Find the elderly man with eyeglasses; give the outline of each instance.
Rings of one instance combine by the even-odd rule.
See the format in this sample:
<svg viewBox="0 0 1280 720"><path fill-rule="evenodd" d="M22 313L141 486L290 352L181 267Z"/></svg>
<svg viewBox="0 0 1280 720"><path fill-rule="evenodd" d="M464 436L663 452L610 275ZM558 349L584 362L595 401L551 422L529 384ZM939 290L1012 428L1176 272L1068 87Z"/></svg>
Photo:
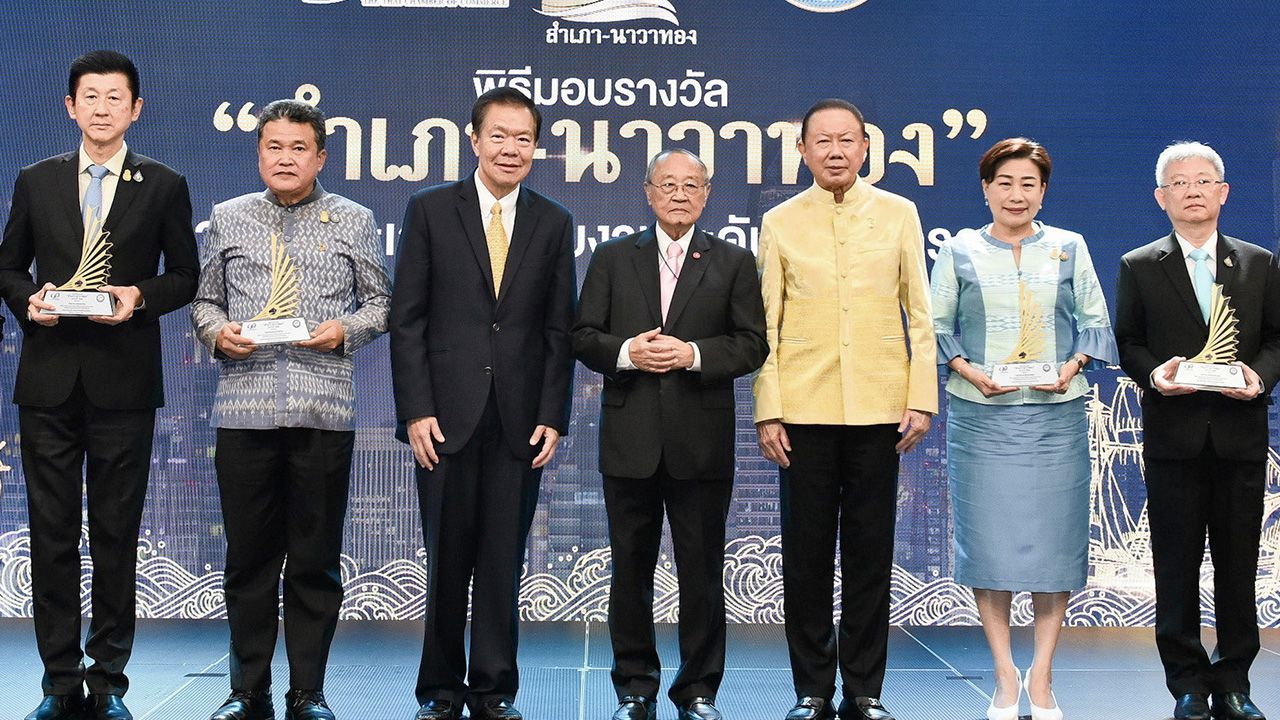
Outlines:
<svg viewBox="0 0 1280 720"><path fill-rule="evenodd" d="M1143 454L1156 593L1156 640L1178 720L1263 720L1263 715L1250 699L1249 669L1260 648L1255 590L1268 454L1268 394L1280 377L1280 271L1271 252L1220 232L1217 221L1229 192L1220 155L1204 144L1191 142L1168 146L1157 159L1155 199L1171 219L1172 233L1124 255L1119 266L1115 331L1123 370L1142 388ZM1233 388L1190 382L1178 367L1204 347L1218 326L1212 312L1225 296L1236 320L1234 362L1220 371L1243 379ZM1211 658L1200 641L1200 580L1206 533L1213 559L1217 646ZM1122 715L1142 714L1127 707Z"/></svg>
<svg viewBox="0 0 1280 720"><path fill-rule="evenodd" d="M645 195L658 220L655 227L597 246L585 277L574 335L575 355L589 368L604 375L599 447L613 564L608 623L614 654L612 677L619 701L613 720L655 720L660 665L653 630L654 574L666 508L675 551L680 595L680 668L668 693L683 720L721 720L715 701L725 665L724 536L734 472L734 380L758 368L767 356L762 299L752 253L695 227L709 195L707 167L695 154L679 149L658 153L648 165Z"/></svg>

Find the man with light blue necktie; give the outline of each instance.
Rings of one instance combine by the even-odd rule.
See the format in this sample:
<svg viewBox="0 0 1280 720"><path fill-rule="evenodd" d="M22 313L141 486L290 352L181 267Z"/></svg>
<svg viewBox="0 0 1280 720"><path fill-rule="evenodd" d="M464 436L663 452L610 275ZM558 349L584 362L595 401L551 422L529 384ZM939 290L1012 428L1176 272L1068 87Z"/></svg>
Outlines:
<svg viewBox="0 0 1280 720"><path fill-rule="evenodd" d="M1268 451L1268 394L1280 378L1280 267L1269 251L1219 232L1217 219L1229 193L1222 160L1212 147L1185 141L1166 148L1157 161L1155 198L1172 222L1173 233L1123 256L1119 270L1115 331L1123 369L1142 389L1143 453L1156 592L1156 640L1178 720L1265 720L1250 698L1249 669L1260 648L1255 592ZM1215 285L1220 285L1238 322L1236 365L1245 378L1243 389L1200 390L1175 380L1179 364L1200 352L1209 338L1211 297ZM1217 648L1210 656L1200 642L1200 569L1207 534L1213 561ZM1142 715L1143 710L1125 708L1116 715Z"/></svg>
<svg viewBox="0 0 1280 720"><path fill-rule="evenodd" d="M0 249L0 294L21 325L23 340L14 393L19 412L23 473L29 511L33 616L38 648L44 667L43 700L26 720L132 720L122 698L130 684L124 671L134 642L137 544L151 459L155 409L163 405L159 317L187 304L195 293L198 267L186 179L163 164L133 152L123 138L142 110L137 69L128 57L112 51L94 51L74 60L70 69L65 108L82 133L80 149L24 167L18 175ZM74 276L94 280L83 289L111 294L114 313L92 317L60 316L45 295ZM109 267L103 285L80 267L85 230L100 223L110 245ZM81 645L81 495L87 495L87 530L92 563L91 618L87 637Z"/></svg>

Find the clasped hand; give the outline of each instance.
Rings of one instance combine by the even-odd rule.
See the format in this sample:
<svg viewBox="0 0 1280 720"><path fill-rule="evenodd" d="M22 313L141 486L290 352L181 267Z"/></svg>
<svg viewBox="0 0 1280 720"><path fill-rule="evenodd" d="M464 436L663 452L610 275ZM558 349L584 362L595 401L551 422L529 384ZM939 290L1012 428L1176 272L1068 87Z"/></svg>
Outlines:
<svg viewBox="0 0 1280 720"><path fill-rule="evenodd" d="M661 328L655 328L635 337L630 343L628 354L632 364L642 371L654 373L665 373L672 370L688 368L692 366L694 358L692 346L688 343L677 338L661 334Z"/></svg>

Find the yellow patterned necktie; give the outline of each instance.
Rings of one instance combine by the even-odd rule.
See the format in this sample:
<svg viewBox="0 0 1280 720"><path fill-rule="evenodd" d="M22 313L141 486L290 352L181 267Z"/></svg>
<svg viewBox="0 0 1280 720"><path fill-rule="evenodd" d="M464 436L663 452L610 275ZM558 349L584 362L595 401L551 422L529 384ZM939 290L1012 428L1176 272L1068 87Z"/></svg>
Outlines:
<svg viewBox="0 0 1280 720"><path fill-rule="evenodd" d="M500 203L495 202L490 211L490 220L486 234L486 238L494 281L495 297L500 289L508 251L508 243L502 216L502 209Z"/></svg>

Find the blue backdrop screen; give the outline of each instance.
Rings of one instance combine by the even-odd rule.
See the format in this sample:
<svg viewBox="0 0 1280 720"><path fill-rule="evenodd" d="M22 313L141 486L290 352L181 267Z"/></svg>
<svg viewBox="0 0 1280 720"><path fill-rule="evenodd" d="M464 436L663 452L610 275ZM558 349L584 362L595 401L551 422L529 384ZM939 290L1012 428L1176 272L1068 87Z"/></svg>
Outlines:
<svg viewBox="0 0 1280 720"><path fill-rule="evenodd" d="M7 62L0 80L0 201L6 209L19 167L77 146L78 132L63 107L68 63L83 51L108 46L132 56L141 70L145 107L127 138L131 148L170 164L190 180L199 239L213 203L263 187L256 171L253 114L270 100L292 96L317 104L330 118L325 188L371 207L383 232L390 267L406 199L417 187L466 176L475 166L466 133L470 104L486 88L507 83L531 94L545 115L540 154L528 182L575 212L579 278L596 244L653 222L640 188L646 160L660 146L694 149L713 168L714 186L701 225L754 251L761 213L812 182L795 149L798 118L815 99L836 95L856 102L867 115L872 143L864 179L917 202L930 252L959 229L988 223L977 175L978 156L997 139L1024 134L1044 143L1054 158L1053 178L1040 219L1084 234L1110 299L1120 254L1168 232L1169 222L1152 198L1154 158L1171 141L1198 138L1224 156L1231 188L1222 229L1270 249L1277 236L1277 115L1280 111L1280 5L1265 3L1192 3L1032 2L901 3L890 0L791 0L583 2L576 15L533 0L287 0L190 3L14 0L0 21ZM208 421L217 364L193 338L185 310L164 318L167 404L160 412L140 551L140 613L166 617L219 617L224 544ZM422 538L410 454L396 441L386 340L380 340L357 357L358 427L344 565L347 617L418 618L424 609ZM1095 373L1089 409L1094 475L1089 586L1071 600L1069 622L1081 625L1151 624L1154 608L1140 454L1141 430L1135 388L1112 370ZM527 619L604 619L609 575L607 535L596 453L599 378L579 366L569 435L545 478L530 547L521 611ZM902 466L892 618L895 623L975 623L971 597L953 582L943 414L923 445ZM750 420L750 384L739 382L738 471L725 557L731 619L741 622L780 622L782 612L776 468L760 458ZM0 411L0 615L30 614L29 552L16 412ZM1273 448L1259 578L1260 621L1280 626L1280 476ZM659 566L657 616L669 620L676 612L673 560L665 550ZM22 333L9 321L0 348L0 385L11 386Z"/></svg>

